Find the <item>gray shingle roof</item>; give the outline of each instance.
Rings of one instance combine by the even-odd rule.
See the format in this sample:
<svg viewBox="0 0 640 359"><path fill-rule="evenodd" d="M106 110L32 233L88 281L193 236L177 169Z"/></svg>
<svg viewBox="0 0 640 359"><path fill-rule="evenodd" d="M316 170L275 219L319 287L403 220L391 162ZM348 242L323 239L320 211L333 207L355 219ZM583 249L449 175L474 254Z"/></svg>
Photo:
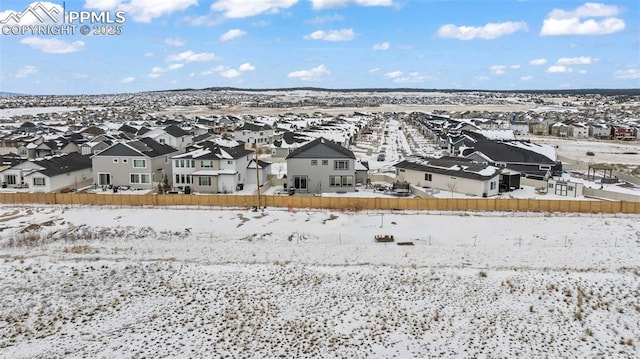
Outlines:
<svg viewBox="0 0 640 359"><path fill-rule="evenodd" d="M290 153L285 159L296 158L344 158L355 159L353 152L330 140L320 137L298 148Z"/></svg>

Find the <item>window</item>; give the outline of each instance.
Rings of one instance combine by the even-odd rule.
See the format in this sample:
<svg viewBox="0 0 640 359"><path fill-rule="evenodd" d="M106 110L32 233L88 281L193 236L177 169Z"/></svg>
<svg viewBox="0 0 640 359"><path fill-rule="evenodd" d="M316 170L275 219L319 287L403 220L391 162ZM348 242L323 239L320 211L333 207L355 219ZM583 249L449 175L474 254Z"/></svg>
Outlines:
<svg viewBox="0 0 640 359"><path fill-rule="evenodd" d="M539 169L542 170L551 170L551 166L547 165L539 165Z"/></svg>
<svg viewBox="0 0 640 359"><path fill-rule="evenodd" d="M554 188L554 185L551 183L549 183L548 186L548 188Z"/></svg>
<svg viewBox="0 0 640 359"><path fill-rule="evenodd" d="M146 166L146 160L142 159L134 159L133 162L133 167L136 168L145 168Z"/></svg>
<svg viewBox="0 0 640 359"><path fill-rule="evenodd" d="M149 184L150 182L150 175L148 174L131 174L130 177L130 183L133 184Z"/></svg>
<svg viewBox="0 0 640 359"><path fill-rule="evenodd" d="M33 180L33 185L36 186L45 186L45 178L40 178L34 177Z"/></svg>
<svg viewBox="0 0 640 359"><path fill-rule="evenodd" d="M327 160L322 160L322 165L325 166L329 164L329 161Z"/></svg>
<svg viewBox="0 0 640 359"><path fill-rule="evenodd" d="M9 185L16 185L17 183L17 179L16 175L6 175L5 178L6 183Z"/></svg>
<svg viewBox="0 0 640 359"><path fill-rule="evenodd" d="M432 174L430 173L425 173L424 180L430 182L432 181Z"/></svg>
<svg viewBox="0 0 640 359"><path fill-rule="evenodd" d="M165 144L166 143L165 139L161 138L160 138L158 142L161 144Z"/></svg>
<svg viewBox="0 0 640 359"><path fill-rule="evenodd" d="M233 165L234 161L232 160L228 160L227 163L229 165Z"/></svg>
<svg viewBox="0 0 640 359"><path fill-rule="evenodd" d="M335 160L334 163L334 169L337 170L348 170L349 168L349 162L346 160Z"/></svg>
<svg viewBox="0 0 640 359"><path fill-rule="evenodd" d="M568 191L573 191L574 189L574 187L572 186L568 186Z"/></svg>
<svg viewBox="0 0 640 359"><path fill-rule="evenodd" d="M213 161L209 160L201 160L201 168L212 168L213 166Z"/></svg>
<svg viewBox="0 0 640 359"><path fill-rule="evenodd" d="M164 156L164 160L165 164L169 163L169 159L168 156Z"/></svg>
<svg viewBox="0 0 640 359"><path fill-rule="evenodd" d="M490 190L494 190L496 187L496 182L490 182Z"/></svg>
<svg viewBox="0 0 640 359"><path fill-rule="evenodd" d="M311 164L312 166L316 166L318 165L318 161L316 160L311 160Z"/></svg>
<svg viewBox="0 0 640 359"><path fill-rule="evenodd" d="M199 179L199 185L202 186L211 186L211 177L207 176L200 176Z"/></svg>
<svg viewBox="0 0 640 359"><path fill-rule="evenodd" d="M329 179L329 186L332 187L349 187L353 186L354 180L353 176L330 176Z"/></svg>

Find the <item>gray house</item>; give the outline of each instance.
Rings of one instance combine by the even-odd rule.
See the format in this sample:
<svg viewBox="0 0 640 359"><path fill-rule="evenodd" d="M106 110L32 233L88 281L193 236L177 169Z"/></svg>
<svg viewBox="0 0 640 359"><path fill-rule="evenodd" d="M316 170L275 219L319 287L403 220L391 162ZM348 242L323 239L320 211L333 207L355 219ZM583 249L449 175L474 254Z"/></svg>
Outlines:
<svg viewBox="0 0 640 359"><path fill-rule="evenodd" d="M320 137L293 151L286 157L287 167L288 188L296 193L348 192L354 192L356 175L355 156L353 152L327 139Z"/></svg>
<svg viewBox="0 0 640 359"><path fill-rule="evenodd" d="M157 184L164 181L165 177L170 180L172 176L170 158L178 153L178 150L168 145L159 143L150 138L140 138L142 139L121 143L117 143L104 150L92 156L93 173L94 183L101 186L128 186L132 188L151 189Z"/></svg>

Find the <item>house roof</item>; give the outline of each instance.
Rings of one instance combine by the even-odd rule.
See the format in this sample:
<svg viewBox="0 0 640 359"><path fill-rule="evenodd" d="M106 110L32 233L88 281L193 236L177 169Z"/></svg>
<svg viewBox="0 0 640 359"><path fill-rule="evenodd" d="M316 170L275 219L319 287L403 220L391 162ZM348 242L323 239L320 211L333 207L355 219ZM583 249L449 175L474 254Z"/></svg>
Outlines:
<svg viewBox="0 0 640 359"><path fill-rule="evenodd" d="M285 159L298 158L321 159L332 158L344 158L355 159L353 152L345 148L334 142L321 137L316 139L296 149L289 154Z"/></svg>
<svg viewBox="0 0 640 359"><path fill-rule="evenodd" d="M150 138L140 138L142 139L127 142L125 143L117 143L93 156L123 156L138 157L142 156L152 158L177 152L178 150L166 144L161 144Z"/></svg>
<svg viewBox="0 0 640 359"><path fill-rule="evenodd" d="M233 159L237 159L245 156L249 154L253 154L255 152L239 147L226 147L220 146L214 143L208 143L208 145L204 147L182 154L172 157L174 159L193 159L210 160Z"/></svg>
<svg viewBox="0 0 640 359"><path fill-rule="evenodd" d="M487 158L491 159L494 162L515 163L548 164L555 164L556 160L555 150L552 146L518 141L504 141L500 142L494 141L479 141L472 145L473 151L481 153Z"/></svg>
<svg viewBox="0 0 640 359"><path fill-rule="evenodd" d="M442 174L456 177L473 179L478 180L485 180L490 179L500 174L500 169L496 167L472 161L468 159L455 157L429 158L424 157L413 160L404 160L394 166L397 168L407 169L431 173Z"/></svg>
<svg viewBox="0 0 640 359"><path fill-rule="evenodd" d="M171 125L164 128L164 131L170 135L177 138L189 135L189 133L178 126L176 125Z"/></svg>
<svg viewBox="0 0 640 359"><path fill-rule="evenodd" d="M49 157L39 160L33 161L33 163L44 168L37 172L46 176L51 177L76 171L91 168L92 166L91 157L82 155L78 153L70 153L68 154Z"/></svg>
<svg viewBox="0 0 640 359"><path fill-rule="evenodd" d="M245 122L242 127L236 128L236 131L248 130L251 131L257 131L272 130L271 126L267 124L260 124Z"/></svg>

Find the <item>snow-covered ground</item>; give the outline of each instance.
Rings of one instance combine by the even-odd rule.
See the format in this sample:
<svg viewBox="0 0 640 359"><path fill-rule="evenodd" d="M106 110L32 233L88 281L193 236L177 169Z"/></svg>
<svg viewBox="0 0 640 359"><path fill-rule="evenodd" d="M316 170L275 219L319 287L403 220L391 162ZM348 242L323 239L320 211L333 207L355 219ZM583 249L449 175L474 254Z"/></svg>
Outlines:
<svg viewBox="0 0 640 359"><path fill-rule="evenodd" d="M131 357L365 358L466 357L582 357L631 358L640 356L640 217L628 215L568 215L545 213L518 213L382 212L378 211L346 212L188 208L138 208L69 206L5 206L0 207L0 302L0 357L87 357L98 358ZM374 235L394 235L395 243L375 243ZM396 242L413 242L404 247Z"/></svg>

